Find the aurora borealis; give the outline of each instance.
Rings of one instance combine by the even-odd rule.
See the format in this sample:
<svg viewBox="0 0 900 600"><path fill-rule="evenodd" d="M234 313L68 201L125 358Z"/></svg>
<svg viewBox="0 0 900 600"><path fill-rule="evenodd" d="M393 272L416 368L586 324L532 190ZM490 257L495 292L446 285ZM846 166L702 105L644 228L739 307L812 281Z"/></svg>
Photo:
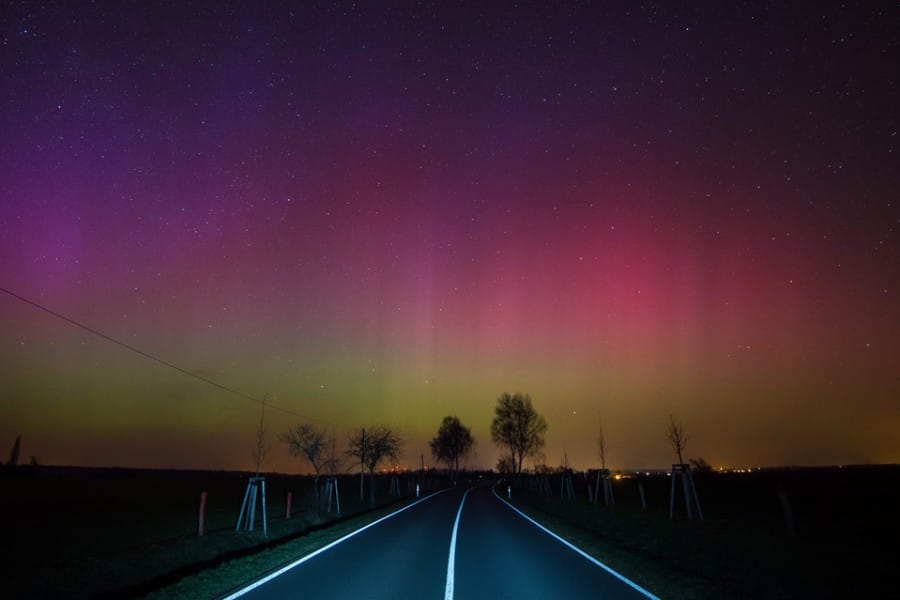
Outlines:
<svg viewBox="0 0 900 600"><path fill-rule="evenodd" d="M900 262L898 258L898 10L895 3L796 3L410 3L83 3L8 2L1 13L0 286L209 379L334 426L340 444L349 427L389 423L407 440L404 465L415 465L445 415L454 414L472 428L478 445L470 466L494 466L497 454L488 434L495 398L504 391L529 393L549 424L544 463L593 467L601 415L612 467L664 467L672 463L663 430L673 412L691 436L687 454L720 466L900 462ZM23 452L45 463L247 469L259 406L137 356L0 293L0 446L23 434ZM270 409L271 470L303 469L275 439L299 418Z"/></svg>

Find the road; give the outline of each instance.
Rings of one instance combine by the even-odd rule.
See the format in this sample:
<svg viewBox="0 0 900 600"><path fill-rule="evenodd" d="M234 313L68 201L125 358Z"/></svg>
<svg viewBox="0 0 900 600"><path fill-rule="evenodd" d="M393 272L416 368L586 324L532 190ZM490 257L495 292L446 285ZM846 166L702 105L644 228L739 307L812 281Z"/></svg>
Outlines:
<svg viewBox="0 0 900 600"><path fill-rule="evenodd" d="M430 496L416 504L382 520L355 534L229 596L229 600L269 600L294 598L361 599L442 599L564 598L645 599L653 596L542 529L502 501L487 483L469 488L462 486Z"/></svg>

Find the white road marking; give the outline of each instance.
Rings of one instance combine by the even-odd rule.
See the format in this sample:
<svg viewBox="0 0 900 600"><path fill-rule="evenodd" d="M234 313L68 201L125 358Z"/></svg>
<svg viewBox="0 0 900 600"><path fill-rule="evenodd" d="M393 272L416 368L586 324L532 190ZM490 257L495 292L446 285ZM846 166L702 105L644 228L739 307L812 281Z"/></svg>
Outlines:
<svg viewBox="0 0 900 600"><path fill-rule="evenodd" d="M461 500L452 531L448 560L447 575L445 591L445 600L453 600L454 592L454 580L455 558L456 544L458 529L462 511L466 497L472 488L466 491Z"/></svg>
<svg viewBox="0 0 900 600"><path fill-rule="evenodd" d="M548 529L521 511L497 494L495 489L491 488L494 496L522 517L546 533L610 574L640 593L652 600L659 600L661 599L629 579L574 545Z"/></svg>
<svg viewBox="0 0 900 600"><path fill-rule="evenodd" d="M366 530L415 506L451 489L447 488L425 497L360 528L293 562L231 594L225 597L223 600L232 600L240 597L318 555Z"/></svg>

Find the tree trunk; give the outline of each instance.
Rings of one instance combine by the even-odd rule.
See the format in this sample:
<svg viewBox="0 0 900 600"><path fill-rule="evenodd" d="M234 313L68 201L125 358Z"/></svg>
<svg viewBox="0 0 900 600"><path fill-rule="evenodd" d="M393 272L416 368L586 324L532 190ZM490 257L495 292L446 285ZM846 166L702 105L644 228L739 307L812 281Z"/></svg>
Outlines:
<svg viewBox="0 0 900 600"><path fill-rule="evenodd" d="M22 437L20 433L16 438L11 450L9 460L7 464L10 466L17 466L19 459L21 447L21 439Z"/></svg>

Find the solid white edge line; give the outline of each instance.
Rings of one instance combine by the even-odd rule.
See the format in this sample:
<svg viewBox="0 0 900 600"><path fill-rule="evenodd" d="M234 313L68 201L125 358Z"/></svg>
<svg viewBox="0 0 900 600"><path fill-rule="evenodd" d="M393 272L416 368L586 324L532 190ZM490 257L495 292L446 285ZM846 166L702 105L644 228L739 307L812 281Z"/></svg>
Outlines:
<svg viewBox="0 0 900 600"><path fill-rule="evenodd" d="M457 513L452 532L448 558L447 577L445 589L445 600L453 600L454 590L455 553L458 528L462 512L466 497L472 488L470 488L464 493Z"/></svg>
<svg viewBox="0 0 900 600"><path fill-rule="evenodd" d="M420 499L372 522L334 541L311 553L306 555L268 575L225 597L221 600L232 600L241 596L259 587L299 565L337 545L376 525L386 520L442 493L449 491L452 487L434 493Z"/></svg>
<svg viewBox="0 0 900 600"><path fill-rule="evenodd" d="M521 511L497 494L496 489L492 488L494 496L522 517L546 533L610 574L640 593L653 600L661 600L660 598L637 584L579 548L548 529Z"/></svg>

